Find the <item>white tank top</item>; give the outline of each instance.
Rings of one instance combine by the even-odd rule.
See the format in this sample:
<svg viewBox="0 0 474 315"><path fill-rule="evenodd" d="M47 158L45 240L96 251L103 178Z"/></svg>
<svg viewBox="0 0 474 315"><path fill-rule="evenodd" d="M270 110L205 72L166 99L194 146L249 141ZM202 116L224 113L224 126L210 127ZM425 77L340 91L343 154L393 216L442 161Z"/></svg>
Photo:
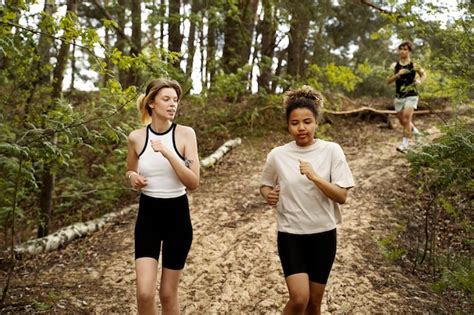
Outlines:
<svg viewBox="0 0 474 315"><path fill-rule="evenodd" d="M176 174L169 161L160 153L153 150L150 140L159 140L174 154L184 163L184 159L178 151L175 142L175 134L176 124L172 123L171 127L166 131L162 133L158 133L152 130L150 125L147 126L145 145L142 151L139 155L139 173L147 179L147 185L141 189L142 193L148 196L158 198L175 198L183 195L187 192L185 187Z"/></svg>

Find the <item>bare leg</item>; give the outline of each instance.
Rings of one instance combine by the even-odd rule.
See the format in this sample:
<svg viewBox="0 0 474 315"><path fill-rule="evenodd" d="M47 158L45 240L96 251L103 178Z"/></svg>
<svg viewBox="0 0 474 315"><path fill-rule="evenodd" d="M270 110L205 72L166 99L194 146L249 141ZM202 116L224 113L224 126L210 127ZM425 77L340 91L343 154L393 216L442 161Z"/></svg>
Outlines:
<svg viewBox="0 0 474 315"><path fill-rule="evenodd" d="M145 257L136 259L137 292L137 299L138 313L148 315L148 314L153 315L158 314L157 307L155 301L155 295L157 276L157 265L158 263L156 259L148 257Z"/></svg>
<svg viewBox="0 0 474 315"><path fill-rule="evenodd" d="M410 107L406 108L405 108L402 113L404 124L403 123L404 131L404 136L410 139L412 135L412 126L413 126L412 122L412 118L414 111L414 109Z"/></svg>
<svg viewBox="0 0 474 315"><path fill-rule="evenodd" d="M310 291L308 275L304 273L289 275L286 279L287 286L289 291L290 299L287 303L283 311L283 315L289 315L304 314L306 308L309 300Z"/></svg>
<svg viewBox="0 0 474 315"><path fill-rule="evenodd" d="M310 282L310 298L305 314L310 315L320 315L321 313L321 306L325 288L325 285L323 284L318 283L314 282Z"/></svg>
<svg viewBox="0 0 474 315"><path fill-rule="evenodd" d="M159 294L162 308L162 315L173 314L180 314L180 309L178 299L178 285L180 276L182 270L174 270L166 268L163 268L162 274Z"/></svg>

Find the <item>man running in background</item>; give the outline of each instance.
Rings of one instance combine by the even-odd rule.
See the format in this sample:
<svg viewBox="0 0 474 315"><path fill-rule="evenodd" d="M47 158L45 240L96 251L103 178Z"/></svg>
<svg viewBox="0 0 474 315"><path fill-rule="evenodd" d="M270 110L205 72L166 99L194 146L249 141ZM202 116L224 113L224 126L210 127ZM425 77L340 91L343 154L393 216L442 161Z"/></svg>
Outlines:
<svg viewBox="0 0 474 315"><path fill-rule="evenodd" d="M417 85L421 84L426 79L426 74L423 68L416 64L411 60L412 42L406 41L400 44L398 48L400 57L399 61L393 64L392 67L395 73L387 78L387 84L396 83L396 96L394 101L394 105L399 121L403 128L403 135L402 142L397 148L398 151L405 152L408 148L410 144L409 142L413 133L417 134L419 132L412 123L412 118L414 111L417 107L419 97L418 96ZM419 79L415 78L418 73Z"/></svg>

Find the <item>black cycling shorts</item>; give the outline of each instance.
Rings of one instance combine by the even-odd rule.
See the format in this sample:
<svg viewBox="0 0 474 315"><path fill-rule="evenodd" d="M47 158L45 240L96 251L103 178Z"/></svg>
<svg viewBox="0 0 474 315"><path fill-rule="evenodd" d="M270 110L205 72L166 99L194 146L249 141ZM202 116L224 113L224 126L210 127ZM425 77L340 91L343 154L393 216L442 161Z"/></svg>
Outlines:
<svg viewBox="0 0 474 315"><path fill-rule="evenodd" d="M307 273L310 281L322 284L326 284L336 255L336 248L337 238L335 229L329 231L312 234L293 234L282 232L278 232L278 250L285 278L291 275L299 273Z"/></svg>
<svg viewBox="0 0 474 315"><path fill-rule="evenodd" d="M191 246L193 234L188 201L186 194L175 198L155 198L142 194L140 195L139 208L135 228L135 259L145 257L149 257L159 259L161 247L162 249L162 266L169 269L180 270L184 268L185 262Z"/></svg>

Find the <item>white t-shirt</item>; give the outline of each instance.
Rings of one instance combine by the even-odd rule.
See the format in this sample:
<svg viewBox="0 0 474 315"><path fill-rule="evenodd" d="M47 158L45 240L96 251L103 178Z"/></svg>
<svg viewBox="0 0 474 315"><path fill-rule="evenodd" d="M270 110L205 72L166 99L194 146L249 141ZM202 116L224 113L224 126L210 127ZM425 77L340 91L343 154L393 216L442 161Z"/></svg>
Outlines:
<svg viewBox="0 0 474 315"><path fill-rule="evenodd" d="M338 204L329 198L312 182L306 176L301 174L299 168L299 159L309 162L316 173L326 180L343 188L349 188L354 186L353 178L342 149L337 143L316 139L315 143L306 147L298 146L295 141L275 148L268 154L260 185L274 187L278 184L280 188L280 194L277 206L277 221L278 231L296 234L309 234L318 233L334 229L337 223L342 222Z"/></svg>

